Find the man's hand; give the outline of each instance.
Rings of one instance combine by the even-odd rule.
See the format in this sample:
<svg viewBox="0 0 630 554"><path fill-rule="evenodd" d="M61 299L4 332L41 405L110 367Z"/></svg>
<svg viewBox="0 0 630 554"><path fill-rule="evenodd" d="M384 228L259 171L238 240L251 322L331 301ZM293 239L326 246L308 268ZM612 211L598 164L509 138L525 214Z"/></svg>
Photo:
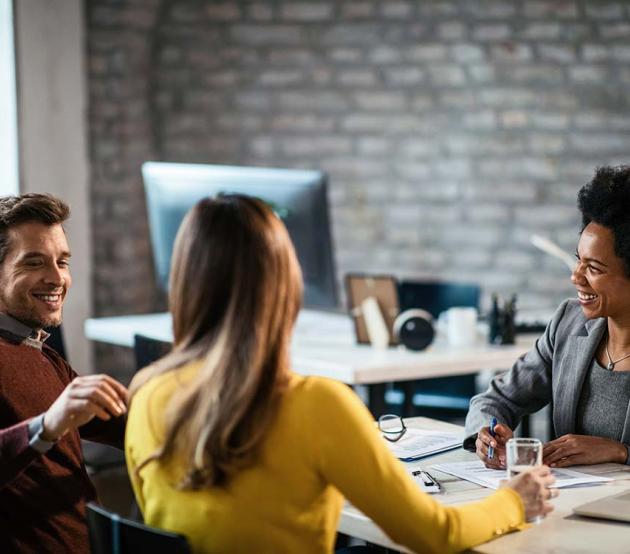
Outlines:
<svg viewBox="0 0 630 554"><path fill-rule="evenodd" d="M506 467L506 443L513 435L512 429L503 424L497 424L494 429L496 437L492 437L490 433L489 427L482 427L478 433L476 444L476 452L479 457L485 464L489 468L500 469ZM488 446L494 447L494 454L492 459L488 459Z"/></svg>
<svg viewBox="0 0 630 554"><path fill-rule="evenodd" d="M65 434L69 429L79 427L87 423L95 417L105 420L125 414L127 410L128 393L125 387L109 376L101 374L77 377L68 385L47 411L44 417L42 439L50 441L56 440Z"/></svg>
<svg viewBox="0 0 630 554"><path fill-rule="evenodd" d="M581 435L568 434L546 443L543 448L543 463L553 467L565 467L575 465L586 465L610 462L625 463L628 455L626 447L621 443L613 440L600 437Z"/></svg>

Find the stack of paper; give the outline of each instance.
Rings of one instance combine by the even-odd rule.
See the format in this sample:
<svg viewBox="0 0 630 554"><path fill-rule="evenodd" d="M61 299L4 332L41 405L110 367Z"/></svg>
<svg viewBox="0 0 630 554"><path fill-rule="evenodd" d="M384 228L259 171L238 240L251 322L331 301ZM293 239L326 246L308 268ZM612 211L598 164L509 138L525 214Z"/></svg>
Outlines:
<svg viewBox="0 0 630 554"><path fill-rule="evenodd" d="M401 460L407 462L412 461L435 454L460 447L464 438L459 434L434 431L428 431L412 428L408 428L406 432L400 440L393 442L385 441L394 455Z"/></svg>
<svg viewBox="0 0 630 554"><path fill-rule="evenodd" d="M475 461L438 464L431 467L438 471L452 475L488 488L495 489L499 488L500 482L506 478L506 471L486 468L484 464L480 459ZM595 476L568 469L552 469L552 473L555 477L556 481L553 487L558 488L589 484L598 484L610 481L613 479L600 476Z"/></svg>

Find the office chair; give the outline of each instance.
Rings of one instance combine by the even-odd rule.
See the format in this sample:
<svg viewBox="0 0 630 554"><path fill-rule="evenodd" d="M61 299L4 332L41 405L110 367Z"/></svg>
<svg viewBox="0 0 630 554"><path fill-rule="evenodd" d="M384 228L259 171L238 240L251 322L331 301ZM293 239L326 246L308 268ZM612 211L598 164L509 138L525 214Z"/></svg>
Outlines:
<svg viewBox="0 0 630 554"><path fill-rule="evenodd" d="M61 325L44 329L50 335L46 341L46 344L53 349L65 360L67 360L67 358Z"/></svg>
<svg viewBox="0 0 630 554"><path fill-rule="evenodd" d="M134 337L134 352L136 372L163 357L170 352L172 348L172 343L148 337L137 333Z"/></svg>
<svg viewBox="0 0 630 554"><path fill-rule="evenodd" d="M123 451L107 445L88 441L82 441L82 446L85 464L90 474L94 475L102 471L119 467L124 467L126 463ZM135 369L137 371L162 357L170 351L171 347L170 343L161 341L140 335L134 335L134 343Z"/></svg>
<svg viewBox="0 0 630 554"><path fill-rule="evenodd" d="M92 554L135 554L139 553L164 554L190 554L191 551L185 536L157 529L121 517L116 514L112 513L93 503L88 503L87 508L87 516L90 542Z"/></svg>
<svg viewBox="0 0 630 554"><path fill-rule="evenodd" d="M433 418L458 417L465 417L469 407L470 398L476 394L475 374L461 376L437 378L399 383L393 388L397 392L401 391L404 395L402 410L404 416L420 415ZM398 285L399 303L401 311L411 308L421 308L429 312L437 321L438 315L447 309L458 306L479 308L480 286L473 284L432 281L423 282L403 281Z"/></svg>

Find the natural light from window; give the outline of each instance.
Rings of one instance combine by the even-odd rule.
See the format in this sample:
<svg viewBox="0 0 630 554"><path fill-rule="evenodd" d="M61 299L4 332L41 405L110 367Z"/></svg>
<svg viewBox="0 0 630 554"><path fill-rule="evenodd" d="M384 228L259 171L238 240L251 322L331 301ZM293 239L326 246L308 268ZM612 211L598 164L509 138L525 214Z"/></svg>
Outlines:
<svg viewBox="0 0 630 554"><path fill-rule="evenodd" d="M19 188L18 158L17 111L16 96L15 61L12 0L0 0L0 114L3 114L0 118L0 196L18 194Z"/></svg>

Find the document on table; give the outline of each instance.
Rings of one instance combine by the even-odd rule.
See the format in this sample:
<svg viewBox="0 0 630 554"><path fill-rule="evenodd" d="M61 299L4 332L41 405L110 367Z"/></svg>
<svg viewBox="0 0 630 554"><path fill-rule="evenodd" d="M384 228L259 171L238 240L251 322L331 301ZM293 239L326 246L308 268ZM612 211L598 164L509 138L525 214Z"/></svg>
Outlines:
<svg viewBox="0 0 630 554"><path fill-rule="evenodd" d="M499 488L501 480L506 479L506 471L486 468L481 460L469 462L461 462L438 464L432 466L432 469L458 477L464 480L472 482L488 488L495 489ZM600 476L595 476L568 469L552 469L552 473L555 477L556 481L554 485L555 488L571 487L576 485L597 484L612 481L612 479Z"/></svg>
<svg viewBox="0 0 630 554"><path fill-rule="evenodd" d="M401 439L395 442L386 441L386 443L394 455L401 460L407 462L415 460L462 446L463 436L455 433L451 433L435 431L427 431L408 427L406 432Z"/></svg>

